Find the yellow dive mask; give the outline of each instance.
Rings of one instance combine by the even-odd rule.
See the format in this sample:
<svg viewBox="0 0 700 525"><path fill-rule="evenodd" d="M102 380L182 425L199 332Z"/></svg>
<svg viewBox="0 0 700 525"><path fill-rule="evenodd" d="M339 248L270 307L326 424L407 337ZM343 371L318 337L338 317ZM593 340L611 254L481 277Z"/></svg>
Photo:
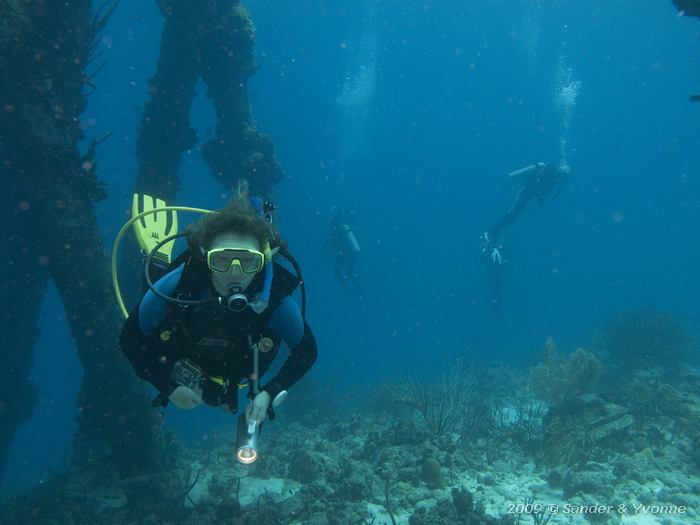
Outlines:
<svg viewBox="0 0 700 525"><path fill-rule="evenodd" d="M244 248L216 248L206 252L206 258L208 267L213 271L223 273L230 271L234 264L238 266L241 272L248 275L258 273L263 269L265 262L265 255L261 251Z"/></svg>

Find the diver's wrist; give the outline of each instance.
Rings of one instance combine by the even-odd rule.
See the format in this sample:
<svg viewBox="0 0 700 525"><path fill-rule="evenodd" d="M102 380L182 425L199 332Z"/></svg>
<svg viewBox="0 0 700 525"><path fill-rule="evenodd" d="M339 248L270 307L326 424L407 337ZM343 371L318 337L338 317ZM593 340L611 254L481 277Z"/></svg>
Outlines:
<svg viewBox="0 0 700 525"><path fill-rule="evenodd" d="M283 386L276 382L271 382L267 384L261 389L266 392L267 392L271 400L274 400L281 392L285 390Z"/></svg>

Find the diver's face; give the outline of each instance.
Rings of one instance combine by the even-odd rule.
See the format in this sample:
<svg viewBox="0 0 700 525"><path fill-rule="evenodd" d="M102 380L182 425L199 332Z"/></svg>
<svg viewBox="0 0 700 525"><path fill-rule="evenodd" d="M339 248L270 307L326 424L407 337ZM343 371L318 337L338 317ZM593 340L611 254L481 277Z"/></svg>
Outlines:
<svg viewBox="0 0 700 525"><path fill-rule="evenodd" d="M232 264L228 271L224 273L212 271L212 283L215 289L220 295L227 295L232 287L239 287L244 290L250 285L256 274L244 274L241 270L239 264ZM227 248L240 248L260 251L261 247L258 241L253 236L234 233L222 233L213 238L210 249Z"/></svg>

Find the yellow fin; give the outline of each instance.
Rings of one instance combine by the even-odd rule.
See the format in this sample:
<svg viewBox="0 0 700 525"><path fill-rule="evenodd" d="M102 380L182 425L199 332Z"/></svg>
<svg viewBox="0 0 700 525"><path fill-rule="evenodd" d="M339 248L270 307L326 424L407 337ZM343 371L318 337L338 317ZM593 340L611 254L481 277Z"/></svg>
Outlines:
<svg viewBox="0 0 700 525"><path fill-rule="evenodd" d="M140 248L148 255L159 242L171 235L177 233L178 227L177 212L170 210L165 210L146 214L134 223L134 229ZM165 201L148 195L134 193L132 201L132 217L141 213L166 207ZM174 242L169 242L159 248L153 257L155 262L161 265L166 266L170 264Z"/></svg>

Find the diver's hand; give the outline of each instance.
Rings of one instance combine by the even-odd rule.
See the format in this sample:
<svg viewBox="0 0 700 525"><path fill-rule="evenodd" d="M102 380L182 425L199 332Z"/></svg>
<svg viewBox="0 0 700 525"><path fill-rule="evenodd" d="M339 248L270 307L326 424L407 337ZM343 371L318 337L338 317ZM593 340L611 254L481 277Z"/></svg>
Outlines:
<svg viewBox="0 0 700 525"><path fill-rule="evenodd" d="M203 403L201 388L197 387L191 388L179 384L170 395L169 398L178 408L188 410L196 407Z"/></svg>
<svg viewBox="0 0 700 525"><path fill-rule="evenodd" d="M265 418L271 401L270 395L265 391L260 391L249 404L246 409L246 417L249 424L254 421L259 425L262 424Z"/></svg>

